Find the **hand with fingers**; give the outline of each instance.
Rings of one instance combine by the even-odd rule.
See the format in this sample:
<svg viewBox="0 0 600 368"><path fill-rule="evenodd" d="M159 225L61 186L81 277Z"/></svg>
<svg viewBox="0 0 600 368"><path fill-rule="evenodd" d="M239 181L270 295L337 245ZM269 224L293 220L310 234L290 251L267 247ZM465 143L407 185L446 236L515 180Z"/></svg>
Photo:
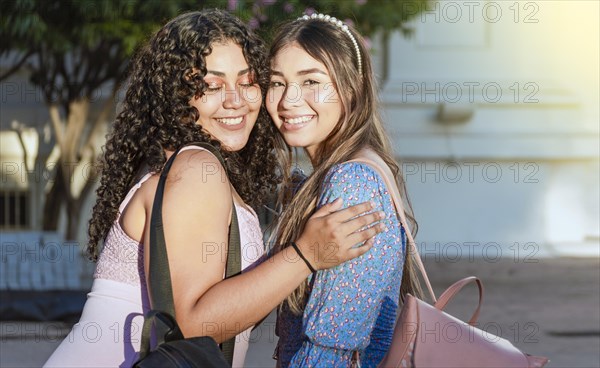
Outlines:
<svg viewBox="0 0 600 368"><path fill-rule="evenodd" d="M301 256L305 258L309 266L316 270L331 268L366 253L371 249L375 235L385 231L385 224L378 222L385 218L385 213L381 211L371 212L374 207L372 202L366 202L340 210L343 201L339 198L334 201L323 206L310 217L306 224L303 232L295 243ZM361 246L356 246L365 243Z"/></svg>

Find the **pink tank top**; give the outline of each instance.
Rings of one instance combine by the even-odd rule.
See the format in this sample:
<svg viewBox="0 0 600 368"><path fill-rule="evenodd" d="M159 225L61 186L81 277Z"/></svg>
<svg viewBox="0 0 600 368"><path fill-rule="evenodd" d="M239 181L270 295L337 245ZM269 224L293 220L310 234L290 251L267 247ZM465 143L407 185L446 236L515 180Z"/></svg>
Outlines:
<svg viewBox="0 0 600 368"><path fill-rule="evenodd" d="M147 302L146 281L144 274L143 244L131 238L125 233L120 224L120 216L135 193L153 174L148 172L138 183L132 187L119 207L119 213L115 222L107 235L104 246L100 255L94 275L94 279L101 280L110 280L133 286L136 295L129 295L131 301L142 301L133 312L145 313L149 307ZM235 206L237 211L239 224L242 258L242 271L260 259L264 252L263 235L256 213L251 209L236 203ZM234 358L234 366L243 366L243 364L248 346L249 330L237 336ZM189 146L182 149L182 151L190 149L204 149L196 146ZM139 352L139 342L137 348Z"/></svg>

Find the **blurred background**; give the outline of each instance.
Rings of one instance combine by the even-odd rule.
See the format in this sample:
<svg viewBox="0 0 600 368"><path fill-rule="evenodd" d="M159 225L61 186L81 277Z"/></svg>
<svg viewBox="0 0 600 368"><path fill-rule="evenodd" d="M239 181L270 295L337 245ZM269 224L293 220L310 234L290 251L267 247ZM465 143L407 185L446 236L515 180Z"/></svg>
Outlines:
<svg viewBox="0 0 600 368"><path fill-rule="evenodd" d="M215 6L232 11L267 40L279 22L318 10L353 24L365 36L375 64L384 119L405 178L419 228L417 243L438 292L469 273L483 275L492 301L493 312L481 315L503 327L490 332L507 338L523 349L551 356L553 367L600 367L600 224L600 115L599 2L594 0L487 1L317 0L233 0L225 1L9 0L0 2L0 160L1 164L0 215L1 242L0 309L3 366L37 366L50 354L59 337L77 319L89 288L94 265L85 256L86 233L98 181L97 160L125 89L127 64L137 47L165 22L183 11ZM269 350L274 341L271 330L256 342L254 366L272 366ZM7 358L11 344L34 339L42 357ZM473 294L464 301L467 312L472 309ZM54 321L64 321L50 329L43 327ZM271 218L262 210L264 222Z"/></svg>

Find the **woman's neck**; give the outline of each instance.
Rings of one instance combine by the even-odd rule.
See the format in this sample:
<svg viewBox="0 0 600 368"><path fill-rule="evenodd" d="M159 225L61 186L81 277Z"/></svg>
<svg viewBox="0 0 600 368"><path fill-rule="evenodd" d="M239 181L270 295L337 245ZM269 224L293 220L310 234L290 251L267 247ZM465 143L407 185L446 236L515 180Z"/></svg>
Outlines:
<svg viewBox="0 0 600 368"><path fill-rule="evenodd" d="M318 164L319 161L317 159L317 147L312 146L310 147L303 148L310 161L313 168L315 168Z"/></svg>

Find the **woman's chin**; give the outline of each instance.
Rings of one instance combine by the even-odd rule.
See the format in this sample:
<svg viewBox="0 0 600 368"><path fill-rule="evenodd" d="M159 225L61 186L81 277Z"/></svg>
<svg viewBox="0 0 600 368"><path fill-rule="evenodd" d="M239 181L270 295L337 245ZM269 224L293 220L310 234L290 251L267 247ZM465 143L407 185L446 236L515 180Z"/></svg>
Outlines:
<svg viewBox="0 0 600 368"><path fill-rule="evenodd" d="M233 141L225 140L221 141L221 143L224 149L230 152L236 152L242 150L246 145L248 141L247 139L243 141L237 141L239 140Z"/></svg>
<svg viewBox="0 0 600 368"><path fill-rule="evenodd" d="M231 152L239 151L244 148L247 144L249 139L249 134L224 134L219 131L218 134L212 134L209 130L209 134L215 139L221 143L222 149Z"/></svg>
<svg viewBox="0 0 600 368"><path fill-rule="evenodd" d="M285 137L284 135L284 139L286 143L289 147L298 148L305 148L309 145L308 142L304 141L303 139L299 139L296 137Z"/></svg>

